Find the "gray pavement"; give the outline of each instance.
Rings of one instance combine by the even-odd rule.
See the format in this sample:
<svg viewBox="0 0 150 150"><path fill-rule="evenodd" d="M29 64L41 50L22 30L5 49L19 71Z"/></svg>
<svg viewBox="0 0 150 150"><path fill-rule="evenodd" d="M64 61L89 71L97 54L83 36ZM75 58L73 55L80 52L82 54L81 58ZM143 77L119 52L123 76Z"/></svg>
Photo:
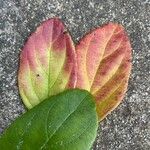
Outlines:
<svg viewBox="0 0 150 150"><path fill-rule="evenodd" d="M90 29L111 21L121 23L126 29L130 37L133 50L133 67L128 90L123 102L119 106L116 110L103 121L101 122L101 126L99 127L97 139L93 147L93 150L150 150L150 0L71 0L0 0L0 132L2 133L5 128L18 116L23 113L25 109L18 94L17 80L18 61L20 50L27 38L43 20L56 16L60 18L64 21L72 36L74 41L77 43L80 38Z"/></svg>

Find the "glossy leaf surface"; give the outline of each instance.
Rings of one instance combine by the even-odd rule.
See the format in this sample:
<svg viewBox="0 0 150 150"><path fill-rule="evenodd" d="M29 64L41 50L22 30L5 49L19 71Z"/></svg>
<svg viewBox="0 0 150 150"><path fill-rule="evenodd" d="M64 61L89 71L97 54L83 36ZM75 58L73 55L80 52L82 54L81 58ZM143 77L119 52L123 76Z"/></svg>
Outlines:
<svg viewBox="0 0 150 150"><path fill-rule="evenodd" d="M124 95L127 88L128 81L131 69L131 48L129 40L126 33L125 33L124 29L121 25L110 23L92 31L81 39L79 43L76 47L78 72L77 70L77 83L76 87L79 88L85 89L91 92L94 96L96 100L97 110L99 116L99 120L102 120L109 113L115 108L116 108L121 101Z"/></svg>
<svg viewBox="0 0 150 150"><path fill-rule="evenodd" d="M46 21L41 24L36 30L28 39L23 48L21 52L20 60L20 64L18 78L19 88L20 94L25 104L28 108L31 108L50 96L58 93L62 91L67 88L73 88L75 85L76 78L75 71L75 52L74 45L71 38L69 34L66 30L62 22L58 18L54 18Z"/></svg>
<svg viewBox="0 0 150 150"><path fill-rule="evenodd" d="M52 97L42 102L17 119L3 134L0 139L0 149L5 150L89 150L94 142L98 125L98 120L95 103L91 94L84 90L80 90L76 89L74 90L69 90Z"/></svg>

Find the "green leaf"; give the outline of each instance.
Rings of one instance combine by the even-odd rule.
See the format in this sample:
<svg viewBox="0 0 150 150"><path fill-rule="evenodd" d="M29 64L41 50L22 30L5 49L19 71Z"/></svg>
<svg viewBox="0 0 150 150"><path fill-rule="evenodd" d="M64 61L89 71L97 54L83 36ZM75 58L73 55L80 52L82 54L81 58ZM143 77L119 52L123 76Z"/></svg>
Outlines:
<svg viewBox="0 0 150 150"><path fill-rule="evenodd" d="M84 90L75 89L73 90L68 90L55 96L50 97L24 114L20 117L14 122L12 124L3 134L0 139L0 149L3 150L88 150L90 149L95 138L98 125L98 118L96 114L96 109L94 101L92 95L88 92Z"/></svg>

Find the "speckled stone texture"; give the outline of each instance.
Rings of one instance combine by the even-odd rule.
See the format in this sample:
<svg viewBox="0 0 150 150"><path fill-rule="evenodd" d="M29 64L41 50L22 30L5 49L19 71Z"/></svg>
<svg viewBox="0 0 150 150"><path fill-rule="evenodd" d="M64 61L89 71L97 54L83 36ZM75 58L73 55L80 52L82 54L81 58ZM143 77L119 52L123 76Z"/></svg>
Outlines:
<svg viewBox="0 0 150 150"><path fill-rule="evenodd" d="M60 17L64 21L70 32L75 42L77 42L86 32L95 27L111 21L121 23L126 29L130 37L133 50L133 67L129 85L128 91L124 100L119 107L101 123L101 127L99 127L97 139L93 147L93 150L150 150L150 19L150 0L71 0L0 0L0 132L2 133L5 128L18 116L23 113L25 109L18 94L17 79L18 61L20 50L27 38L43 20L56 16Z"/></svg>

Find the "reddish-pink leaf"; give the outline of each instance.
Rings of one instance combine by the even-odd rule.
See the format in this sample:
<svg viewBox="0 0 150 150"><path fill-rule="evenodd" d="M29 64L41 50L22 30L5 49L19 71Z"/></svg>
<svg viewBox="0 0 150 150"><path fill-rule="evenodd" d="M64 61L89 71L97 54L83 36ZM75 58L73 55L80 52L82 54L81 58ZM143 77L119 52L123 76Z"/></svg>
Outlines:
<svg viewBox="0 0 150 150"><path fill-rule="evenodd" d="M62 91L66 88L73 88L75 85L76 78L75 71L75 50L74 45L71 38L69 34L66 30L62 22L58 18L54 18L46 21L42 23L30 37L29 37L22 50L20 58L20 63L18 79L19 86L19 90L22 98L25 104L29 108L31 108L50 96L58 93Z"/></svg>
<svg viewBox="0 0 150 150"><path fill-rule="evenodd" d="M81 39L79 43L76 47L77 59L77 67L78 65L77 74L77 83L76 87L79 88L85 89L91 92L94 96L96 100L98 116L101 121L106 115L116 108L121 101L126 91L129 77L131 69L131 48L129 40L126 33L125 34L124 28L120 25L112 23L108 23L110 24L105 25L94 30Z"/></svg>

